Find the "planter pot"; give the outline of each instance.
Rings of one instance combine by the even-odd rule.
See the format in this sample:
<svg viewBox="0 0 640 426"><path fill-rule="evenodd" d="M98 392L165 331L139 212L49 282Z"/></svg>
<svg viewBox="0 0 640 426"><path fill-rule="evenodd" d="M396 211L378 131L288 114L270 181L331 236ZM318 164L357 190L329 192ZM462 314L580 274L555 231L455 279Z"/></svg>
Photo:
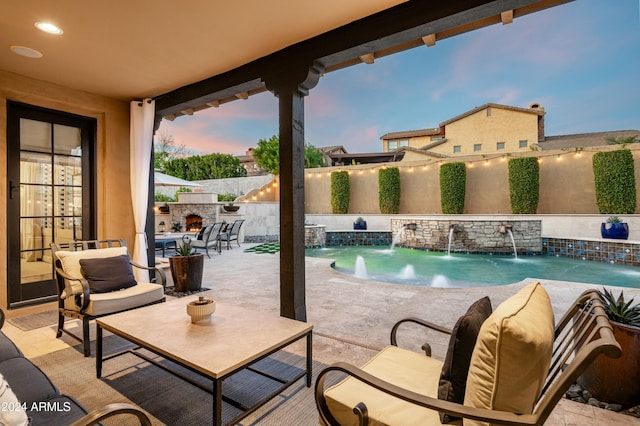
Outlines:
<svg viewBox="0 0 640 426"><path fill-rule="evenodd" d="M624 222L618 223L601 223L601 234L602 238L621 239L627 240L629 232L628 224Z"/></svg>
<svg viewBox="0 0 640 426"><path fill-rule="evenodd" d="M175 291L185 293L200 290L202 282L204 261L204 254L199 253L186 256L170 256L169 259L171 274L173 278Z"/></svg>
<svg viewBox="0 0 640 426"><path fill-rule="evenodd" d="M362 221L364 222L354 222L353 225L353 229L356 230L365 230L367 229L367 225L366 221Z"/></svg>
<svg viewBox="0 0 640 426"><path fill-rule="evenodd" d="M235 206L224 205L223 208L226 212L234 212L238 211L240 206Z"/></svg>
<svg viewBox="0 0 640 426"><path fill-rule="evenodd" d="M615 337L622 349L621 358L613 359L603 355L598 356L577 380L578 384L591 393L597 399L605 402L621 404L625 409L640 404L640 328L617 323L611 322Z"/></svg>

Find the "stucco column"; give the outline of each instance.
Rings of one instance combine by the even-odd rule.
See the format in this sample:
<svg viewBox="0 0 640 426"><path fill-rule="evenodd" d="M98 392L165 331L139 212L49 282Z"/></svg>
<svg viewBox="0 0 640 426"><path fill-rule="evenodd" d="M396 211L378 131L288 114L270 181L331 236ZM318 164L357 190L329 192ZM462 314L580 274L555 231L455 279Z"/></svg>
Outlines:
<svg viewBox="0 0 640 426"><path fill-rule="evenodd" d="M275 75L263 78L267 88L275 94L279 100L280 207L280 312L282 316L306 322L305 276L304 214L305 210L304 201L304 97L317 83L323 68L316 63L311 66L292 66Z"/></svg>

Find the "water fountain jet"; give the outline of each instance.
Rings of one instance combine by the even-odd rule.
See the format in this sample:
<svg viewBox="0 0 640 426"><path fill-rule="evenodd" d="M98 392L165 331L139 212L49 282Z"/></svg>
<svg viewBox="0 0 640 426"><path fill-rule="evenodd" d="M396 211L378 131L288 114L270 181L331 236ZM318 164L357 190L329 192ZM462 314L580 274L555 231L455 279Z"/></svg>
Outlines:
<svg viewBox="0 0 640 426"><path fill-rule="evenodd" d="M363 257L359 255L358 255L356 259L355 268L354 272L356 278L367 279L368 277L365 261Z"/></svg>

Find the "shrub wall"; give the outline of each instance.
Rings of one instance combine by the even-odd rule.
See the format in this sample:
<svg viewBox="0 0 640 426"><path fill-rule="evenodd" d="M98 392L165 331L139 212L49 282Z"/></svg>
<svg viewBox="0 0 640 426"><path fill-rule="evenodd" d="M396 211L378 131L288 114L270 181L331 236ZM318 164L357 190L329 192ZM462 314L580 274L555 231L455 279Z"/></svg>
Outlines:
<svg viewBox="0 0 640 426"><path fill-rule="evenodd" d="M539 201L539 180L539 163L536 157L511 158L508 163L509 187L511 210L513 214L536 214Z"/></svg>
<svg viewBox="0 0 640 426"><path fill-rule="evenodd" d="M464 210L464 206L466 185L466 164L462 162L444 163L440 168L441 209L443 214L462 214Z"/></svg>
<svg viewBox="0 0 640 426"><path fill-rule="evenodd" d="M347 171L335 171L331 173L331 201L332 213L337 214L345 214L349 212L350 190L349 175Z"/></svg>
<svg viewBox="0 0 640 426"><path fill-rule="evenodd" d="M398 167L379 168L378 176L379 202L380 212L383 214L395 214L399 213L401 191L400 182L400 173Z"/></svg>
<svg viewBox="0 0 640 426"><path fill-rule="evenodd" d="M636 205L636 192L634 162L632 152L627 149L619 149L621 150L599 152L593 155L593 168L595 184L596 200L600 214L634 214Z"/></svg>

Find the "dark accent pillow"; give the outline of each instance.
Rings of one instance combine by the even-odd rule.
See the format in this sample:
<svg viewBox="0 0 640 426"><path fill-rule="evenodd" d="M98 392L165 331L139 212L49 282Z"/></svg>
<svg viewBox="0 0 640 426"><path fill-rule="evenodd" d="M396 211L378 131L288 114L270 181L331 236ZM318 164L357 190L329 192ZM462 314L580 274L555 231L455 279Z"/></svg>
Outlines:
<svg viewBox="0 0 640 426"><path fill-rule="evenodd" d="M135 280L128 255L117 256L104 258L80 259L81 270L83 275L88 282L91 293L104 293L123 289L135 286L137 283Z"/></svg>
<svg viewBox="0 0 640 426"><path fill-rule="evenodd" d="M471 305L465 314L458 319L452 331L446 356L444 361L438 388L438 399L445 400L462 404L464 401L466 384L471 358L482 323L492 314L492 307L489 297L484 297ZM441 423L448 423L459 418L440 412Z"/></svg>
<svg viewBox="0 0 640 426"><path fill-rule="evenodd" d="M203 237L205 232L207 228L206 226L202 226L202 227L197 234L196 237L197 240L203 240Z"/></svg>

